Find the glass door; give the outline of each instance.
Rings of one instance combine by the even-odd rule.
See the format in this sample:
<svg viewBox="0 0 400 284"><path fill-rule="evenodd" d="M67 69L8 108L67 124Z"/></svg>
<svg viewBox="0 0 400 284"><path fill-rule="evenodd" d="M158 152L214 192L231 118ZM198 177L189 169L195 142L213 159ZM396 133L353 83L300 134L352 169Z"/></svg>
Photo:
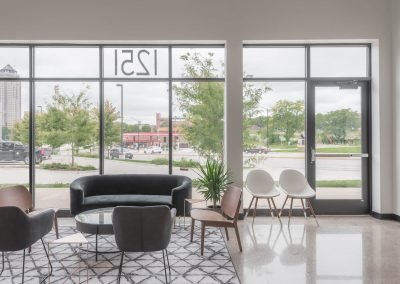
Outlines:
<svg viewBox="0 0 400 284"><path fill-rule="evenodd" d="M321 214L365 214L369 212L369 176L368 172L369 166L369 100L368 83L350 80L337 82L329 81L312 81L309 85L309 96L307 102L308 107L307 120L307 174L310 184L316 191L316 197L313 203L317 212Z"/></svg>

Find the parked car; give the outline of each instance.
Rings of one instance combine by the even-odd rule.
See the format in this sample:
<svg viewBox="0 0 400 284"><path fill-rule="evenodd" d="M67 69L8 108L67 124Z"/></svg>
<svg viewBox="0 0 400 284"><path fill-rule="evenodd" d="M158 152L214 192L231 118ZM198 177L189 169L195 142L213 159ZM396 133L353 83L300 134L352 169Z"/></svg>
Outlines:
<svg viewBox="0 0 400 284"><path fill-rule="evenodd" d="M29 164L29 147L17 141L1 141L0 144L0 161L22 161L26 164ZM35 163L37 164L41 163L43 159L41 150L37 149L36 151L35 149Z"/></svg>
<svg viewBox="0 0 400 284"><path fill-rule="evenodd" d="M49 160L51 157L52 152L52 148L42 148L41 147L40 152L42 156L42 160Z"/></svg>
<svg viewBox="0 0 400 284"><path fill-rule="evenodd" d="M144 153L152 153L150 154L158 153L162 153L162 149L158 146L151 146L147 148L144 151Z"/></svg>
<svg viewBox="0 0 400 284"><path fill-rule="evenodd" d="M133 154L129 152L125 153L125 159L133 159Z"/></svg>
<svg viewBox="0 0 400 284"><path fill-rule="evenodd" d="M121 154L120 153L119 149L115 148L110 150L110 155L111 159L117 158L118 159Z"/></svg>
<svg viewBox="0 0 400 284"><path fill-rule="evenodd" d="M258 154L256 153L261 154L266 154L271 151L271 149L263 146L257 146L257 147L245 149L245 153Z"/></svg>

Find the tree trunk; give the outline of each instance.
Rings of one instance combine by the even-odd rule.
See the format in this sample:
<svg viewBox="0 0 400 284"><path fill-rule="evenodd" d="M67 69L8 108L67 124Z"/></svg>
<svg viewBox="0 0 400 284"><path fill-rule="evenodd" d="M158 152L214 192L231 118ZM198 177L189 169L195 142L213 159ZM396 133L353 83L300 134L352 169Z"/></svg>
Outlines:
<svg viewBox="0 0 400 284"><path fill-rule="evenodd" d="M72 144L71 147L71 153L72 151L71 155L72 153L71 162L71 167L74 167L74 154L75 156L74 149L74 144Z"/></svg>

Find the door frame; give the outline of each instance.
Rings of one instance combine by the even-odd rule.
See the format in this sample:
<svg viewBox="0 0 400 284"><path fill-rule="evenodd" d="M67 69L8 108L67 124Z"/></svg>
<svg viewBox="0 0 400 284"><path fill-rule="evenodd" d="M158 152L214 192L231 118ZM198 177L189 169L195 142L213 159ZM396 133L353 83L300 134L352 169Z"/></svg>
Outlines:
<svg viewBox="0 0 400 284"><path fill-rule="evenodd" d="M319 199L313 198L311 201L315 209L318 214L352 215L357 214L369 214L371 209L371 150L371 115L370 82L366 80L354 80L350 79L338 80L329 80L320 79L316 80L308 80L307 85L306 112L306 175L309 183L316 191L316 164L313 160L313 156L312 149L315 148L315 88L320 86L325 87L335 87L344 84L355 84L361 87L361 125L362 129L361 136L361 154L367 153L368 156L361 155L362 199L358 200L332 199Z"/></svg>

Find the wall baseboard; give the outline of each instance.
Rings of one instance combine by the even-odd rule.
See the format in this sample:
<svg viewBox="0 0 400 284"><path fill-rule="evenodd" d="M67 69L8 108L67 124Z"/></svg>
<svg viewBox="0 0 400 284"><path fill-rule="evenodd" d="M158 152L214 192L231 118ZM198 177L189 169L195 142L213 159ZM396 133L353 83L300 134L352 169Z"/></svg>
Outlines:
<svg viewBox="0 0 400 284"><path fill-rule="evenodd" d="M393 220L400 221L400 216L392 213L383 213L385 214L379 213L372 211L371 214L372 217L381 220Z"/></svg>

